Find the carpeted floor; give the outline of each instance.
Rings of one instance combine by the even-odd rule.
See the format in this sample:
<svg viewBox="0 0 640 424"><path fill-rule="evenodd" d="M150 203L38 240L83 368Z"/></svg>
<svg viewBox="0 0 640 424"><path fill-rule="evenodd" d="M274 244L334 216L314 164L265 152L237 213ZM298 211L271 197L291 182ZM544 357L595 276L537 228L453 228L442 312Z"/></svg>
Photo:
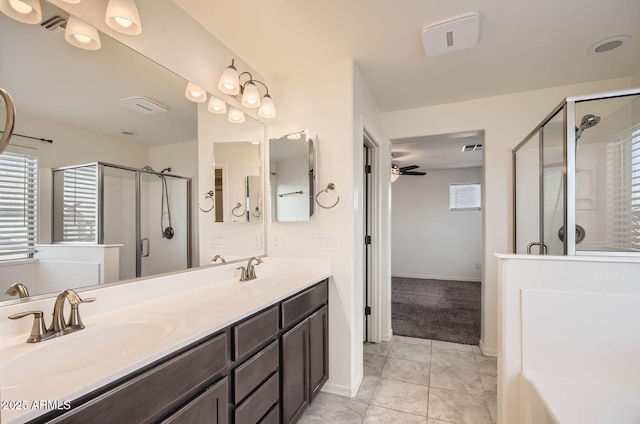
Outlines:
<svg viewBox="0 0 640 424"><path fill-rule="evenodd" d="M476 282L468 282L392 277L392 327L394 335L406 336L459 343L477 345L480 339L481 317L481 284Z"/></svg>

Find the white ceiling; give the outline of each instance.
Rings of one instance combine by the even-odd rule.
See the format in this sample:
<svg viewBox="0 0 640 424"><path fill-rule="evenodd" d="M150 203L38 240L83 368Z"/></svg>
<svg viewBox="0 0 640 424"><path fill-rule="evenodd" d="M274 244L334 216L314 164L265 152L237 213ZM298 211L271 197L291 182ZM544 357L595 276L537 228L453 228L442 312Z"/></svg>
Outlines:
<svg viewBox="0 0 640 424"><path fill-rule="evenodd" d="M319 65L350 59L356 62L381 111L393 111L576 83L629 76L640 69L640 0L540 0L527 2L510 0L461 0L453 1L431 0L277 0L259 1L247 0L173 0L232 50L268 78L309 71ZM482 152L460 154L461 134L393 140L394 162L400 166L418 164L423 169L481 166ZM472 12L480 14L480 40L475 47L433 57L426 57L421 40L421 30L424 26ZM632 40L616 50L598 55L589 54L587 50L601 39L627 34ZM473 135L482 143L483 133Z"/></svg>

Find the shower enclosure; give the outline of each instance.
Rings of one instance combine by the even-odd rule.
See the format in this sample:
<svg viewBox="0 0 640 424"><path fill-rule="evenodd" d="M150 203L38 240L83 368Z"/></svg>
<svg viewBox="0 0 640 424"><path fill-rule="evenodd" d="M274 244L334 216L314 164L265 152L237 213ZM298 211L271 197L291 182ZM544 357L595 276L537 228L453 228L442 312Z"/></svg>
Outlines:
<svg viewBox="0 0 640 424"><path fill-rule="evenodd" d="M514 197L514 252L527 254L582 255L594 254L631 255L640 253L640 88L627 90L567 98L546 117L513 151Z"/></svg>
<svg viewBox="0 0 640 424"><path fill-rule="evenodd" d="M120 280L191 268L191 179L156 171L149 167L138 169L106 163L97 162L53 169L52 217L53 243L85 243L105 245L120 245Z"/></svg>

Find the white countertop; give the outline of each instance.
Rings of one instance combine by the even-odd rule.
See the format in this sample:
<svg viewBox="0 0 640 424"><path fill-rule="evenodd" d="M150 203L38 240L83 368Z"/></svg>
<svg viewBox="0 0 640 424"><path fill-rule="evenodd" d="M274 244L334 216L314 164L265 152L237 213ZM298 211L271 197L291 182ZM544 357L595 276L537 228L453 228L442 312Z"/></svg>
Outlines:
<svg viewBox="0 0 640 424"><path fill-rule="evenodd" d="M137 282L81 292L81 297L97 297L96 302L79 306L86 329L39 343L26 344L33 318L26 317L16 321L7 319L8 315L29 310L43 310L47 326L54 299L15 304L0 308L0 398L2 402L1 422L14 424L26 422L52 409L34 408L34 401L58 401L64 409L64 402L73 400L232 324L330 276L329 260L274 258L264 258L264 263L256 267L257 280L239 283L235 264L194 270L172 275Z"/></svg>

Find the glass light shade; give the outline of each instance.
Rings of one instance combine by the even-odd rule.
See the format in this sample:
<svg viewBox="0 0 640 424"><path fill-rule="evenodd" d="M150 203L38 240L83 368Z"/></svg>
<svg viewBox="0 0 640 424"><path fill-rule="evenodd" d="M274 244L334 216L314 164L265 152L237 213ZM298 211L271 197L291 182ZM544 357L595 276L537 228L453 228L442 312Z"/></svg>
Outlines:
<svg viewBox="0 0 640 424"><path fill-rule="evenodd" d="M216 114L222 114L226 113L227 109L226 107L226 103L220 99L214 96L211 96L211 97L208 104L208 110L213 113Z"/></svg>
<svg viewBox="0 0 640 424"><path fill-rule="evenodd" d="M260 106L260 94L257 88L253 82L248 82L244 87L242 99L242 105L249 108L256 108Z"/></svg>
<svg viewBox="0 0 640 424"><path fill-rule="evenodd" d="M185 96L188 100L199 103L207 101L207 95L206 91L192 83L188 82L185 92Z"/></svg>
<svg viewBox="0 0 640 424"><path fill-rule="evenodd" d="M106 22L108 26L114 30L127 35L139 35L142 31L138 10L133 0L109 0L106 12Z"/></svg>
<svg viewBox="0 0 640 424"><path fill-rule="evenodd" d="M218 88L225 94L234 95L238 94L240 91L240 86L238 72L232 64L231 66L227 67L221 76L218 84Z"/></svg>
<svg viewBox="0 0 640 424"><path fill-rule="evenodd" d="M60 0L66 3L73 4L79 4L81 0Z"/></svg>
<svg viewBox="0 0 640 424"><path fill-rule="evenodd" d="M392 167L391 172L391 183L395 182L399 177L400 176L400 172L399 168L395 167Z"/></svg>
<svg viewBox="0 0 640 424"><path fill-rule="evenodd" d="M234 123L241 123L245 122L245 114L241 111L232 107L230 107L228 117L229 122Z"/></svg>
<svg viewBox="0 0 640 424"><path fill-rule="evenodd" d="M67 42L76 47L87 50L97 50L101 48L101 43L99 34L96 28L95 28L74 16L70 16L67 22L65 33L65 38Z"/></svg>
<svg viewBox="0 0 640 424"><path fill-rule="evenodd" d="M258 113L259 116L265 118L275 118L276 114L274 103L271 97L267 93L262 100Z"/></svg>
<svg viewBox="0 0 640 424"><path fill-rule="evenodd" d="M42 12L40 0L0 0L0 10L9 17L17 21L28 24L37 24L41 22L42 18Z"/></svg>

